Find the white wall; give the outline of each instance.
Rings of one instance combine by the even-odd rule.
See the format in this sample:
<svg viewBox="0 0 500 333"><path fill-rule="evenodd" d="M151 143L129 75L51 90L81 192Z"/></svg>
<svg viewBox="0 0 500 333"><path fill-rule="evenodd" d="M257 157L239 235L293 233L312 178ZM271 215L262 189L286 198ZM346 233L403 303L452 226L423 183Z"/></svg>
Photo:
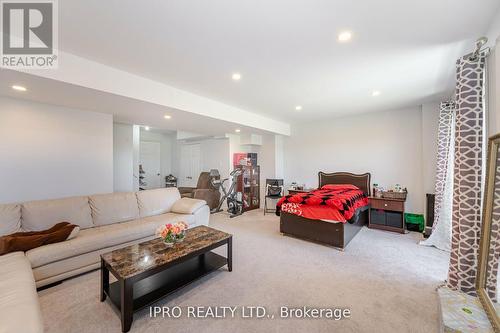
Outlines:
<svg viewBox="0 0 500 333"><path fill-rule="evenodd" d="M113 192L113 124L111 115L73 109L7 98L0 98L0 203L15 202L109 192Z"/></svg>
<svg viewBox="0 0 500 333"><path fill-rule="evenodd" d="M137 126L126 124L115 123L113 126L113 167L114 171L113 176L113 186L114 192L123 192L138 191L138 180L136 166L139 146L133 143L138 139L136 138L138 131L134 130Z"/></svg>
<svg viewBox="0 0 500 333"><path fill-rule="evenodd" d="M313 187L318 185L317 172L322 171L329 172L346 171L356 173L370 172L372 176L372 182L388 187L398 183L408 188L409 194L407 202L407 212L423 213L425 197L423 189L422 155L422 114L420 106L408 109L384 112L370 113L349 117L300 124L292 128L292 136L285 138L285 184L294 181Z"/></svg>
<svg viewBox="0 0 500 333"><path fill-rule="evenodd" d="M218 169L220 174L221 174L222 178L227 178L231 170L229 168L229 160L227 152L229 151L229 140L226 138L222 139L213 139L205 140L201 141L201 167L203 171L209 171L212 169Z"/></svg>
<svg viewBox="0 0 500 333"><path fill-rule="evenodd" d="M424 193L435 193L435 180L436 174L437 152L437 148L438 144L437 140L439 117L440 103L429 103L422 105L422 147L423 187Z"/></svg>
<svg viewBox="0 0 500 333"><path fill-rule="evenodd" d="M489 103L488 107L489 111L489 131L488 136L500 133L500 7L487 34L489 40L488 44L491 49L491 54L488 60L489 94Z"/></svg>
<svg viewBox="0 0 500 333"><path fill-rule="evenodd" d="M262 145L239 145L234 147L235 152L257 153L257 162L260 167L260 198L261 208L264 207L264 199L266 187L265 188L266 179L271 179L278 178L278 171L282 168L283 156L283 142L278 139L281 136L270 134L262 134ZM270 206L271 202L269 202ZM232 156L231 161L232 163Z"/></svg>
<svg viewBox="0 0 500 333"><path fill-rule="evenodd" d="M500 132L500 40L497 40L496 44L492 45L491 50L491 54L488 60L489 94L489 103L488 107L489 111L488 115L489 117L489 131L488 136L496 134Z"/></svg>
<svg viewBox="0 0 500 333"><path fill-rule="evenodd" d="M279 135L275 135L275 177L279 179L283 179L284 177L284 136Z"/></svg>
<svg viewBox="0 0 500 333"><path fill-rule="evenodd" d="M172 166L173 174L178 178L181 172L179 171L181 163L180 147L185 144L191 144L196 143L200 144L200 150L201 154L200 159L200 166L202 171L209 171L212 169L218 169L222 179L229 177L230 170L230 142L228 138L221 138L219 139L207 139L203 140L186 142L182 141L177 141L173 144L175 145L173 158L174 158Z"/></svg>
<svg viewBox="0 0 500 333"><path fill-rule="evenodd" d="M140 155L139 157L140 151L140 126L138 125L133 125L133 175L134 191L139 191L139 165Z"/></svg>
<svg viewBox="0 0 500 333"><path fill-rule="evenodd" d="M228 169L231 170L233 169L233 157L234 153L242 152L240 142L241 144L240 136L235 134L226 134L226 138L227 136L229 140L229 144L228 165Z"/></svg>

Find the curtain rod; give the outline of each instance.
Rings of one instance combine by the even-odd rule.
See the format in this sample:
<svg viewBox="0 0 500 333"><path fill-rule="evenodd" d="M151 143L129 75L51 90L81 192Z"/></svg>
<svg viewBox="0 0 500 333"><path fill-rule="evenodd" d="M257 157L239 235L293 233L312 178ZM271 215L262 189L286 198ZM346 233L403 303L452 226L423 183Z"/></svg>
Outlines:
<svg viewBox="0 0 500 333"><path fill-rule="evenodd" d="M468 56L468 60L477 60L479 56L482 51L489 51L489 48L482 49L485 44L487 43L488 39L489 38L482 36L484 37L481 37L476 40L474 51Z"/></svg>

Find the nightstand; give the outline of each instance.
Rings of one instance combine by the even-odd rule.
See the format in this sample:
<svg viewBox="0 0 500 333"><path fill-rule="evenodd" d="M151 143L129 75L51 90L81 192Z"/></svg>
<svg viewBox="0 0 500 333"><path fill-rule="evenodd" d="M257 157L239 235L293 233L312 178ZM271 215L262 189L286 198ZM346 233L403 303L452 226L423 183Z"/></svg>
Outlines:
<svg viewBox="0 0 500 333"><path fill-rule="evenodd" d="M306 189L296 190L288 189L288 194L291 195L299 193L306 193L311 191L315 189Z"/></svg>
<svg viewBox="0 0 500 333"><path fill-rule="evenodd" d="M369 228L379 229L401 233L405 233L405 223L404 219L405 205L405 200L371 197L370 198Z"/></svg>

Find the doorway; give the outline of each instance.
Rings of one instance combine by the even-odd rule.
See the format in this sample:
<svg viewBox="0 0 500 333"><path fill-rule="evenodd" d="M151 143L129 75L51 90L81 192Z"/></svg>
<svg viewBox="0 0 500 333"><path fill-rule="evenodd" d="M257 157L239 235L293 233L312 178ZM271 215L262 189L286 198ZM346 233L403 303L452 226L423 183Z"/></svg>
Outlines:
<svg viewBox="0 0 500 333"><path fill-rule="evenodd" d="M201 170L201 153L200 144L186 144L181 146L180 151L180 159L179 182L179 186L184 187L196 187L197 183Z"/></svg>
<svg viewBox="0 0 500 333"><path fill-rule="evenodd" d="M146 173L143 174L145 183L142 187L146 189L151 189L163 187L162 185L161 172L161 145L159 142L155 142L141 141L140 143L139 158L139 162L142 166L142 170Z"/></svg>

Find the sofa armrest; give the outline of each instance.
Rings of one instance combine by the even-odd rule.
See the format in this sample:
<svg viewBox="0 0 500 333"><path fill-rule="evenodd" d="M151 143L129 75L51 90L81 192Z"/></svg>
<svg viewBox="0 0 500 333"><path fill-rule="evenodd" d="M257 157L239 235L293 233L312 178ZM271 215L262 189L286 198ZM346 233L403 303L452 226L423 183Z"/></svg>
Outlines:
<svg viewBox="0 0 500 333"><path fill-rule="evenodd" d="M184 197L176 201L173 205L171 209L171 212L181 214L193 214L199 209L202 207L207 205L206 201L202 200L187 198Z"/></svg>
<svg viewBox="0 0 500 333"><path fill-rule="evenodd" d="M4 332L43 333L44 327L36 287L30 262L23 252L14 252L0 257L0 282L0 331Z"/></svg>
<svg viewBox="0 0 500 333"><path fill-rule="evenodd" d="M178 189L181 195L182 194L187 193L191 193L195 190L197 189L194 187L178 187Z"/></svg>
<svg viewBox="0 0 500 333"><path fill-rule="evenodd" d="M218 190L208 189L196 189L193 193L193 198L196 199L204 200L210 208L211 210L216 208L219 204L221 194Z"/></svg>

